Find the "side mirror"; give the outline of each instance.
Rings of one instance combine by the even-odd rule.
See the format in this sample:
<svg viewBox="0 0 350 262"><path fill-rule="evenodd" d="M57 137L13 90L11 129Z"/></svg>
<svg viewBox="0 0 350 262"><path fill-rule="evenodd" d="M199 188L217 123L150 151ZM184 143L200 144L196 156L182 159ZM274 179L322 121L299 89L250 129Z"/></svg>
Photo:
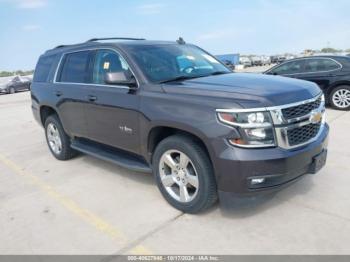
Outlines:
<svg viewBox="0 0 350 262"><path fill-rule="evenodd" d="M137 83L135 77L131 74L127 72L121 71L123 72L110 72L105 74L105 82L106 84L117 85L123 85L131 87L135 87Z"/></svg>

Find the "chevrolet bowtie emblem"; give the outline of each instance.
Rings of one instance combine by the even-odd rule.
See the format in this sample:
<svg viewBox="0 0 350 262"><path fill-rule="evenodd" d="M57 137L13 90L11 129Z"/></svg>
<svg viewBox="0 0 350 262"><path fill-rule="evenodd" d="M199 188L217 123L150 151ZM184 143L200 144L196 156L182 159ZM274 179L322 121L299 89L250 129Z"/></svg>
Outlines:
<svg viewBox="0 0 350 262"><path fill-rule="evenodd" d="M319 123L322 119L322 113L317 111L313 111L312 113L311 111L311 114L309 118L309 121L314 124Z"/></svg>

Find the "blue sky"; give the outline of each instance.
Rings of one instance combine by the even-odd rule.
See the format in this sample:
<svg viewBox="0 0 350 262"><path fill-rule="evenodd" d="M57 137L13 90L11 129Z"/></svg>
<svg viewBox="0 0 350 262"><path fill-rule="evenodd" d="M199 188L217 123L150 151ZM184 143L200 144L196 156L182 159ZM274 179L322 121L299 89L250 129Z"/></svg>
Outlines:
<svg viewBox="0 0 350 262"><path fill-rule="evenodd" d="M89 0L0 0L0 70L33 69L39 55L45 51L57 45L81 42L93 37L116 36L144 37L148 39L165 40L174 40L182 35L186 41L199 45L214 54L233 53L247 53L270 54L289 52L300 52L307 48L320 48L328 45L338 48L350 48L350 0L342 0L220 0L186 0L103 0L97 1Z"/></svg>

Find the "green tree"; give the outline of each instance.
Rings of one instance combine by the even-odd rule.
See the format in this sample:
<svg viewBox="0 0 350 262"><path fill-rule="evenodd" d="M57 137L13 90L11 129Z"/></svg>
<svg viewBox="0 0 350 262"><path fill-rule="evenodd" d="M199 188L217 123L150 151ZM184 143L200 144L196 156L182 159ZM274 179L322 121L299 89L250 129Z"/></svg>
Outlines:
<svg viewBox="0 0 350 262"><path fill-rule="evenodd" d="M321 51L323 53L333 53L342 52L342 50L337 49L329 47L325 48L322 48Z"/></svg>
<svg viewBox="0 0 350 262"><path fill-rule="evenodd" d="M29 70L25 71L21 70L18 70L14 71L0 71L0 77L5 77L17 75L23 76L32 75L34 71L35 70Z"/></svg>

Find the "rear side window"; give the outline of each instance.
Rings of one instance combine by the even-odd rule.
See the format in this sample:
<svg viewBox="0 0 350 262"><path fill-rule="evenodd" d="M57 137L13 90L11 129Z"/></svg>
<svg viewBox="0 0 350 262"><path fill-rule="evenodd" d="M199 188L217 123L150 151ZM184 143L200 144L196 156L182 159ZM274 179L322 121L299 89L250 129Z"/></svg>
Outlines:
<svg viewBox="0 0 350 262"><path fill-rule="evenodd" d="M306 61L305 70L307 72L318 72L334 70L341 68L341 66L336 62L330 59L310 59Z"/></svg>
<svg viewBox="0 0 350 262"><path fill-rule="evenodd" d="M55 59L56 55L51 55L53 56L44 56L40 58L37 64L34 75L33 80L33 82L47 82L50 71L53 63Z"/></svg>
<svg viewBox="0 0 350 262"><path fill-rule="evenodd" d="M59 82L82 83L88 83L89 81L89 67L90 55L90 51L78 51L80 52L69 53L71 54L66 54L63 60L63 64L61 67L60 73Z"/></svg>

